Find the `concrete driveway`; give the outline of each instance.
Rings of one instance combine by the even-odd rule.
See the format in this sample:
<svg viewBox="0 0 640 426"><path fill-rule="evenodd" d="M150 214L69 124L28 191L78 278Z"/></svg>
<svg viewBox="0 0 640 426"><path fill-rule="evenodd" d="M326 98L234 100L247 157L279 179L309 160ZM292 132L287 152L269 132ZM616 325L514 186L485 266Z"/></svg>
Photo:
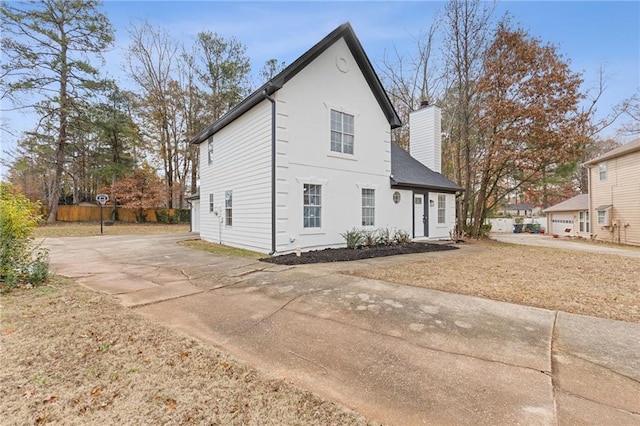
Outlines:
<svg viewBox="0 0 640 426"><path fill-rule="evenodd" d="M283 267L254 261L218 256L178 246L176 242L189 234L47 239L44 245L51 250L51 265L56 273L74 278L89 288L119 297L123 304L157 321L222 348L272 375L288 379L302 387L350 407L375 421L391 424L525 424L529 425L584 424L640 425L640 324L611 321L364 279L342 274L343 270L415 260L423 256L439 256L443 262L460 262L469 246L453 251L326 265Z"/></svg>
<svg viewBox="0 0 640 426"><path fill-rule="evenodd" d="M490 238L499 241L508 243L544 247L548 247L561 249L582 251L601 254L610 254L628 257L633 257L640 258L640 248L622 245L617 247L601 244L584 243L574 240L568 239L567 237L553 238L549 235L545 235L524 233L491 233Z"/></svg>

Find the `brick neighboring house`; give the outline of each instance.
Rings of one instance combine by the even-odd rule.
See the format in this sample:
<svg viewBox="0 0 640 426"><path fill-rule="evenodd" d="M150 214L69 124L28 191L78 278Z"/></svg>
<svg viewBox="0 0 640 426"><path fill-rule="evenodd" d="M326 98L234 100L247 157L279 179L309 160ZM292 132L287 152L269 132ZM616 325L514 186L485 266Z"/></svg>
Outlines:
<svg viewBox="0 0 640 426"><path fill-rule="evenodd" d="M589 210L591 214L591 232L595 239L623 244L640 245L640 138L630 142L582 164L589 169Z"/></svg>

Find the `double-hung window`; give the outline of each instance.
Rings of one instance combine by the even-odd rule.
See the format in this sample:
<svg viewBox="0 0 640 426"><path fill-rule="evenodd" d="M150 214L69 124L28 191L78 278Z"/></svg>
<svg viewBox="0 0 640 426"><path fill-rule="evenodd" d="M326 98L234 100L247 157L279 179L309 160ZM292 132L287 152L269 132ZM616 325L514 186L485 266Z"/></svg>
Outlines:
<svg viewBox="0 0 640 426"><path fill-rule="evenodd" d="M437 218L438 224L445 224L446 212L446 196L442 194L438 194L438 203Z"/></svg>
<svg viewBox="0 0 640 426"><path fill-rule="evenodd" d="M321 210L322 208L321 185L311 184L303 184L303 228L321 228Z"/></svg>
<svg viewBox="0 0 640 426"><path fill-rule="evenodd" d="M207 147L208 163L210 166L213 162L213 137L210 137L207 141Z"/></svg>
<svg viewBox="0 0 640 426"><path fill-rule="evenodd" d="M210 194L209 195L209 211L210 213L214 212L214 194L212 193Z"/></svg>
<svg viewBox="0 0 640 426"><path fill-rule="evenodd" d="M231 225L232 227L233 219L233 213L232 209L233 205L233 194L232 190L229 190L225 191L225 225L230 227Z"/></svg>
<svg viewBox="0 0 640 426"><path fill-rule="evenodd" d="M354 116L349 114L343 113L335 110L331 110L331 151L347 154L354 154Z"/></svg>
<svg viewBox="0 0 640 426"><path fill-rule="evenodd" d="M375 189L362 188L362 226L375 226Z"/></svg>
<svg viewBox="0 0 640 426"><path fill-rule="evenodd" d="M600 163L599 166L599 180L602 181L606 181L607 179L607 164L606 162L604 163Z"/></svg>

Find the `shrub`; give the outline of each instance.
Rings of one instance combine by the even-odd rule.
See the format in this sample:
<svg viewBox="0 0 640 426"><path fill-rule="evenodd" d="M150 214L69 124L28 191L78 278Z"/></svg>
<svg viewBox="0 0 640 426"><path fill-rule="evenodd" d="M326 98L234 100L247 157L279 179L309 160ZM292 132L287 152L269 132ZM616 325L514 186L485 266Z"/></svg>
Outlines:
<svg viewBox="0 0 640 426"><path fill-rule="evenodd" d="M389 228L381 228L377 230L376 243L378 245L382 245L386 246L391 245L392 242L391 235Z"/></svg>
<svg viewBox="0 0 640 426"><path fill-rule="evenodd" d="M345 240L348 248L353 249L360 247L362 245L364 234L364 232L353 227L352 229L344 233L340 234Z"/></svg>
<svg viewBox="0 0 640 426"><path fill-rule="evenodd" d="M0 183L0 281L8 288L14 287L22 281L35 285L42 284L48 276L48 252L32 246L33 240L31 236L32 229L42 220L38 214L39 205L30 201L16 190L13 186L7 183Z"/></svg>
<svg viewBox="0 0 640 426"><path fill-rule="evenodd" d="M401 230L396 230L393 235L392 240L394 244L405 244L410 242L411 241L411 237L408 232L405 231L400 229Z"/></svg>
<svg viewBox="0 0 640 426"><path fill-rule="evenodd" d="M363 245L368 246L375 246L376 244L376 232L374 231L363 231Z"/></svg>
<svg viewBox="0 0 640 426"><path fill-rule="evenodd" d="M490 223L486 223L482 225L481 226L479 232L479 236L483 237L487 237L489 235L492 228L492 224Z"/></svg>

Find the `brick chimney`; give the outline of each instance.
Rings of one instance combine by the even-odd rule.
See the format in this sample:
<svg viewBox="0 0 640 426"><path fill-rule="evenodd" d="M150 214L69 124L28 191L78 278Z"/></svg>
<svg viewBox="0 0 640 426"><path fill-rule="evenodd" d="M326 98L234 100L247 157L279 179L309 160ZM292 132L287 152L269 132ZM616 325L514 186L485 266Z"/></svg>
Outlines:
<svg viewBox="0 0 640 426"><path fill-rule="evenodd" d="M409 122L410 126L409 131L410 155L432 170L439 173L441 172L441 109L435 105L429 105L428 102L423 101L419 109L410 113L409 118Z"/></svg>

